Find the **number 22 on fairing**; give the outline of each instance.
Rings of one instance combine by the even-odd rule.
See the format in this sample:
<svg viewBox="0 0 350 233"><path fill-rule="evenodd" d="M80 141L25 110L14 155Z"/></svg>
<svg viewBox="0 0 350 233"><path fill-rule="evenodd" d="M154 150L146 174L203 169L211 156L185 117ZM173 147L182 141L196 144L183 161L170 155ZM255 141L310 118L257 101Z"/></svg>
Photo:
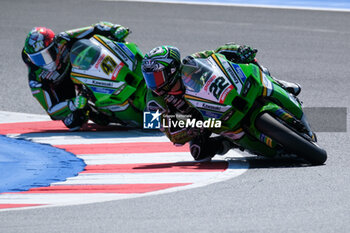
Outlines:
<svg viewBox="0 0 350 233"><path fill-rule="evenodd" d="M221 95L226 88L230 85L223 77L219 77L215 79L209 87L209 91L219 100L220 95Z"/></svg>

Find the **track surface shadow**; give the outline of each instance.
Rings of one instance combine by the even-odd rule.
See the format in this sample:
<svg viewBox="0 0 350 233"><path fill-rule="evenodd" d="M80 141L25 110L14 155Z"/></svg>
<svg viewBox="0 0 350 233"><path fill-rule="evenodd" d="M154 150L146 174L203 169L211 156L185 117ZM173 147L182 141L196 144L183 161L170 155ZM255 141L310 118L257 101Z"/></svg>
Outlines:
<svg viewBox="0 0 350 233"><path fill-rule="evenodd" d="M295 158L269 158L257 156L250 156L252 157L235 158L231 158L227 159L233 162L248 162L249 164L249 169L265 169L284 168L295 168L308 167L312 167L316 165L312 165L301 159ZM320 166L324 166L322 165L317 165Z"/></svg>

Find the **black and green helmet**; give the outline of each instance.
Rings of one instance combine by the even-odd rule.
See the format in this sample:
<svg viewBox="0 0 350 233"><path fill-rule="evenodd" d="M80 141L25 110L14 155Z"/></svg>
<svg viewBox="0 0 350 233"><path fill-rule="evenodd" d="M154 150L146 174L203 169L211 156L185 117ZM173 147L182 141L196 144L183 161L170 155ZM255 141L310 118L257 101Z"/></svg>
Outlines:
<svg viewBox="0 0 350 233"><path fill-rule="evenodd" d="M160 95L166 91L169 91L176 82L180 75L180 69L181 63L179 50L175 47L171 46L161 46L153 49L148 53L145 56L142 62L142 71L147 85L151 90Z"/></svg>

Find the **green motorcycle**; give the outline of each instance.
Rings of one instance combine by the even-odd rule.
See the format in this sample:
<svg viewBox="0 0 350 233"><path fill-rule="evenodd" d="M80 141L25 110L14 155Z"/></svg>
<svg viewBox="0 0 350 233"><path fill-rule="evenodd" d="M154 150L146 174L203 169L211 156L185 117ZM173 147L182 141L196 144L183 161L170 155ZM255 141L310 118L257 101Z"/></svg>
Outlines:
<svg viewBox="0 0 350 233"><path fill-rule="evenodd" d="M134 127L141 127L143 123L143 111L145 107L145 97L147 89L140 67L143 55L136 44L116 42L102 36L96 35L89 39L83 39L78 41L73 44L70 55L70 60L72 65L71 78L78 88L78 93L88 98L88 117L96 123L102 125L106 125L111 122Z"/></svg>
<svg viewBox="0 0 350 233"><path fill-rule="evenodd" d="M223 55L215 54L206 59L187 57L184 62L182 79L186 87L185 98L202 113L205 120L213 119L222 121L221 127L210 129L215 133L222 135L230 139L237 147L258 155L273 157L285 154L292 154L304 159L315 165L324 163L327 158L327 152L318 146L316 136L312 131L304 113L300 101L294 96L281 87L275 80L256 63L244 64L236 64L226 59Z"/></svg>

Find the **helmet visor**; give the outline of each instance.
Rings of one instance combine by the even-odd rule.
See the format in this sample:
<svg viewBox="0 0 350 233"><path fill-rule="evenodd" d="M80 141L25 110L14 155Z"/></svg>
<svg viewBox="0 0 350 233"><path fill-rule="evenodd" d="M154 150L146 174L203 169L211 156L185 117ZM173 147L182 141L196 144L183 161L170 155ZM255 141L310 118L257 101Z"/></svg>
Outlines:
<svg viewBox="0 0 350 233"><path fill-rule="evenodd" d="M163 86L166 81L166 77L163 71L159 71L157 72L143 72L144 77L146 82L147 87L153 91L157 93L157 89L158 90Z"/></svg>
<svg viewBox="0 0 350 233"><path fill-rule="evenodd" d="M36 53L32 54L28 54L29 57L34 64L40 67L44 67L43 68L47 67L51 67L54 62L55 62L57 55L57 51L55 45L54 47L54 43L51 43L48 47Z"/></svg>

